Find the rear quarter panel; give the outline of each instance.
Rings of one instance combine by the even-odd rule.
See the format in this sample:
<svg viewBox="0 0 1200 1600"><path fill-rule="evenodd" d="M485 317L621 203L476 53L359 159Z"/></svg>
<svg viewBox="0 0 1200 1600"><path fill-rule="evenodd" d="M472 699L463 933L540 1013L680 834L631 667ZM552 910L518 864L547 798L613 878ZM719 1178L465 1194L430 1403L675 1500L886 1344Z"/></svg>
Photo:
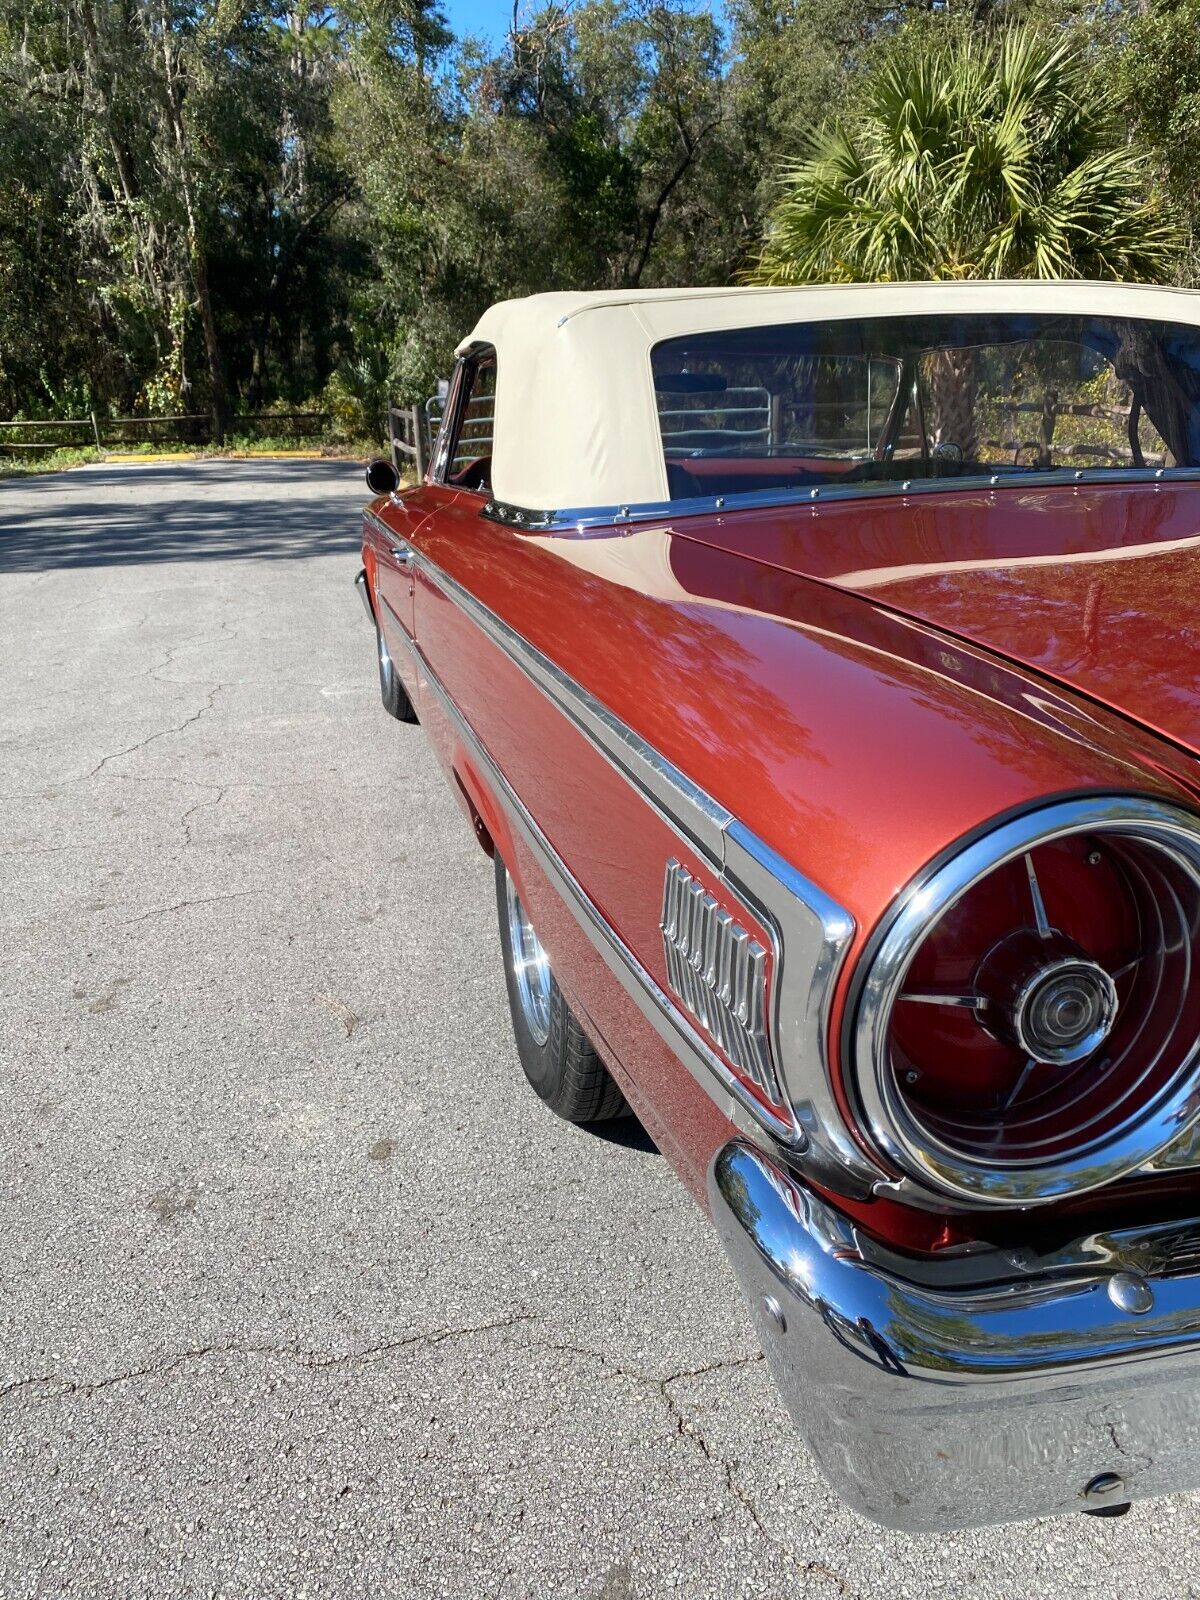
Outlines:
<svg viewBox="0 0 1200 1600"><path fill-rule="evenodd" d="M858 929L831 1020L835 1040L853 958L907 880L953 841L1004 811L1062 793L1133 788L1180 798L1188 772L1158 742L977 649L827 586L714 546L694 524L549 537L521 533L480 518L480 498L429 487L416 497L430 514L413 535L416 548L565 671L852 914ZM665 982L659 923L665 861L673 855L704 874L675 833L452 600L421 573L416 596L417 639L461 711L595 903L661 985ZM709 1159L731 1130L722 1106L709 1099L621 993L534 862L511 839L505 851L565 988L603 1044L637 1110L698 1198ZM445 766L460 774L469 757L425 695L420 706Z"/></svg>

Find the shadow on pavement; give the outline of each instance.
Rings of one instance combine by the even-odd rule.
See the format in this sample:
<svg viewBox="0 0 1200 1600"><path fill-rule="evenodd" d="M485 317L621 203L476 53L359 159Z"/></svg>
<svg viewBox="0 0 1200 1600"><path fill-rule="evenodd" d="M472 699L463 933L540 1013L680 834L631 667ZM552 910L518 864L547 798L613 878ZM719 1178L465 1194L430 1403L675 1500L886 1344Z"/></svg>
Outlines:
<svg viewBox="0 0 1200 1600"><path fill-rule="evenodd" d="M587 1132L605 1141L624 1148L658 1155L658 1147L636 1116L632 1115L586 1124Z"/></svg>
<svg viewBox="0 0 1200 1600"><path fill-rule="evenodd" d="M360 541L360 506L369 500L359 461L326 460L218 461L83 470L0 481L0 572L240 557L285 559L351 551Z"/></svg>

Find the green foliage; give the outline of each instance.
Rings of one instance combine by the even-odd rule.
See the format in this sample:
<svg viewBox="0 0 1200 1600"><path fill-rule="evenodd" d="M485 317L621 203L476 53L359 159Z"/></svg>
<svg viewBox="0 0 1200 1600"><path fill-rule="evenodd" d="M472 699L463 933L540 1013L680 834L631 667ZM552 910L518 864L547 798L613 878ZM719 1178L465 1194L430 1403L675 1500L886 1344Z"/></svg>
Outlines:
<svg viewBox="0 0 1200 1600"><path fill-rule="evenodd" d="M322 397L322 408L331 414L333 437L343 440L371 439L379 442L387 437L387 410L393 390L391 367L385 355L378 350L343 360L328 381Z"/></svg>
<svg viewBox="0 0 1200 1600"><path fill-rule="evenodd" d="M1110 41L1108 52L1129 124L1151 149L1158 174L1184 220L1188 236L1184 281L1200 286L1200 0L1148 0L1129 21L1128 34Z"/></svg>
<svg viewBox="0 0 1200 1600"><path fill-rule="evenodd" d="M242 412L325 401L343 437L379 437L385 401L420 402L449 370L454 345L491 300L543 290L730 282L763 252L757 273L770 279L1043 271L1153 277L1172 271L1177 231L1148 186L1166 194L1193 242L1183 269L1200 279L1200 0L955 0L951 6L854 0L728 0L720 23L700 0L557 0L518 14L499 49L453 37L435 0L352 0L326 8L275 0L0 0L0 417L209 411L223 430Z"/></svg>
<svg viewBox="0 0 1200 1600"><path fill-rule="evenodd" d="M0 479L36 475L42 473L66 470L72 467L93 463L101 460L100 453L93 448L65 448L41 453L35 458L29 455L16 456L0 453Z"/></svg>
<svg viewBox="0 0 1200 1600"><path fill-rule="evenodd" d="M1177 225L1157 196L1146 194L1146 154L1122 138L1116 92L1067 38L1041 35L1028 27L985 36L951 25L934 34L918 28L874 65L862 85L849 116L825 122L813 136L803 159L789 168L753 278L763 283L1034 276L1160 280L1171 276L1183 242Z"/></svg>
<svg viewBox="0 0 1200 1600"><path fill-rule="evenodd" d="M803 152L811 129L841 103L872 44L888 37L903 23L907 9L903 4L884 9L865 0L729 0L736 50L730 73L737 151L752 189L751 208L757 220L778 198L777 170L780 162L794 162Z"/></svg>

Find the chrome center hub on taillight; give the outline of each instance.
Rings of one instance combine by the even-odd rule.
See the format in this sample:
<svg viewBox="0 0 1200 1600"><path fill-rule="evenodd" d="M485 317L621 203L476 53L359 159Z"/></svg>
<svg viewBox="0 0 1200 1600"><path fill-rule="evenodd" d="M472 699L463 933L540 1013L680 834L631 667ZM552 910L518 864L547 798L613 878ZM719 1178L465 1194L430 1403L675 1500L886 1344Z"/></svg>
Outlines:
<svg viewBox="0 0 1200 1600"><path fill-rule="evenodd" d="M1096 964L1085 959L1066 959L1048 964L1033 974L1015 998L1011 1024L1017 1042L1034 1061L1064 1065L1080 1061L1100 1048L1111 1031L1117 1012L1117 993L1112 978Z"/></svg>
<svg viewBox="0 0 1200 1600"><path fill-rule="evenodd" d="M989 1030L1009 1039L1033 1062L1056 1065L1072 1065L1097 1051L1111 1033L1118 1009L1117 987L1109 974L1073 941L1053 931L1045 936L1021 929L998 945L982 963L978 976L978 990L987 1003L982 1019Z"/></svg>

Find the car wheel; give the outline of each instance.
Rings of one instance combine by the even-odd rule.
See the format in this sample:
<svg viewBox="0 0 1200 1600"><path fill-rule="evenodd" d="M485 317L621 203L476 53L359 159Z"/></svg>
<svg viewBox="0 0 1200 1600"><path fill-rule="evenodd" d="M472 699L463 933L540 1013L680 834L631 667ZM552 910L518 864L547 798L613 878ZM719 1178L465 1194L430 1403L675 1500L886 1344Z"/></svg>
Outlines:
<svg viewBox="0 0 1200 1600"><path fill-rule="evenodd" d="M391 659L381 630L376 622L378 668L382 703L385 710L393 717L405 723L418 723L419 719Z"/></svg>
<svg viewBox="0 0 1200 1600"><path fill-rule="evenodd" d="M495 856L497 904L509 1002L521 1065L532 1088L551 1110L572 1123L588 1123L630 1114L623 1095L568 1006L554 978L549 961L498 851Z"/></svg>

